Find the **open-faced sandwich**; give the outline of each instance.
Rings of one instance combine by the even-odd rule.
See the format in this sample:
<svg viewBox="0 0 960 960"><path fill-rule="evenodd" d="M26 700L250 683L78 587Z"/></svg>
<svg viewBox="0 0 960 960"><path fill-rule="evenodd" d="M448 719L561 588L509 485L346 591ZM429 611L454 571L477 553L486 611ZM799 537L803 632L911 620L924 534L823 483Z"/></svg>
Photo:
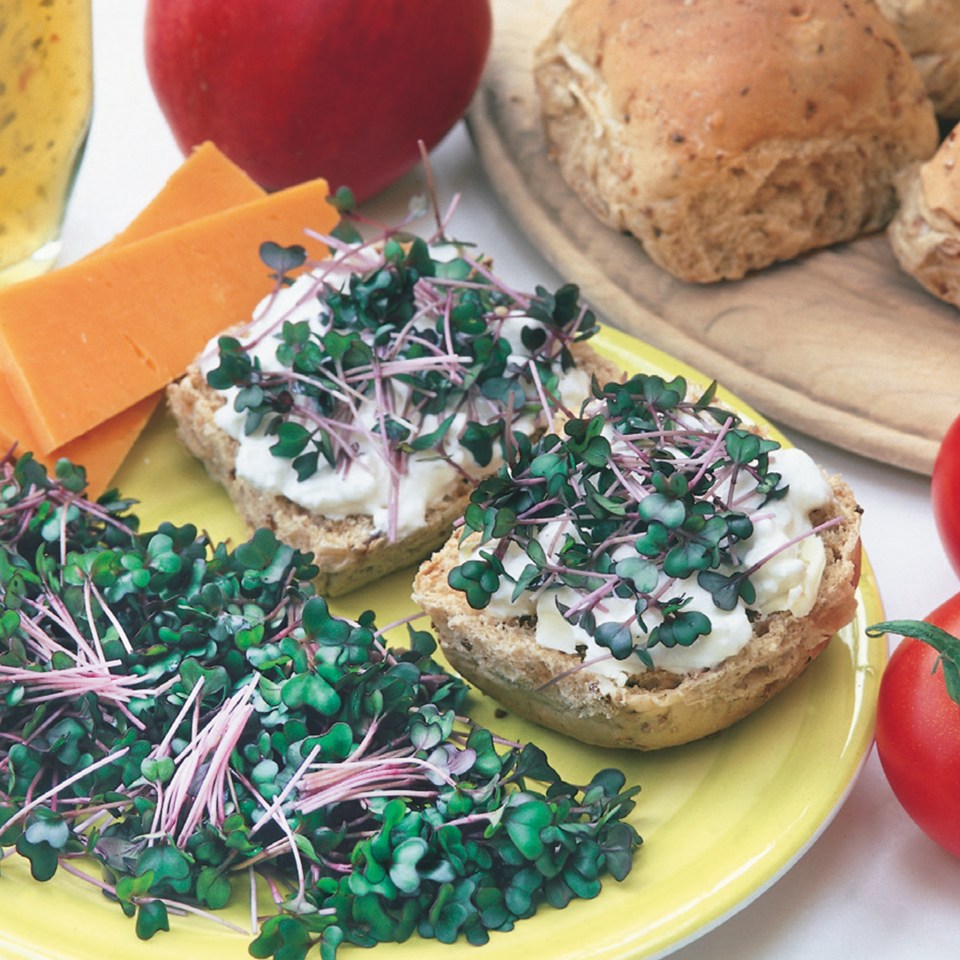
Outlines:
<svg viewBox="0 0 960 960"><path fill-rule="evenodd" d="M598 384L582 415L532 444L521 443L497 475L480 483L465 514L465 528L419 568L413 595L430 616L446 657L462 675L516 713L585 742L605 746L653 749L688 742L719 730L746 716L795 679L855 614L860 565L859 507L840 477L828 478L807 454L756 433L714 400L712 388L694 398L685 380L638 374L624 383Z"/></svg>
<svg viewBox="0 0 960 960"><path fill-rule="evenodd" d="M406 235L344 247L338 257L266 296L247 327L217 339L168 393L168 404L178 423L178 436L224 487L251 527L268 527L289 544L313 554L320 571L319 590L338 595L428 555L447 538L477 479L496 470L502 460L502 438L536 436L580 406L595 371L611 377L618 373L585 343L597 326L572 285L528 295L511 290L494 278L487 259L441 237L431 242ZM272 251L279 263L291 252Z"/></svg>

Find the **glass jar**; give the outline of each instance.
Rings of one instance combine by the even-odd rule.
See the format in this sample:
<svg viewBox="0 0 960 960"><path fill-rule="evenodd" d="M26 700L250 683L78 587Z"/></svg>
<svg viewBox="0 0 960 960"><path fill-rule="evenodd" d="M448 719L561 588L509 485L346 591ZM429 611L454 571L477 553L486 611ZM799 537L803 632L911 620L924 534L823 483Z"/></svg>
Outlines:
<svg viewBox="0 0 960 960"><path fill-rule="evenodd" d="M60 249L60 233L67 204L85 145L91 119L93 98L91 0L0 0L0 282L9 282L40 273L52 266Z"/></svg>

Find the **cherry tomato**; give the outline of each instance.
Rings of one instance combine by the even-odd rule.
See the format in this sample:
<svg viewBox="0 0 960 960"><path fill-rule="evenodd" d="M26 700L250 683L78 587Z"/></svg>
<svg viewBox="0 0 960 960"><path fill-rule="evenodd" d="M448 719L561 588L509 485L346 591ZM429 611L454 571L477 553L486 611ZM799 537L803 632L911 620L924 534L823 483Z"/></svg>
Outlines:
<svg viewBox="0 0 960 960"><path fill-rule="evenodd" d="M907 813L928 836L949 852L960 858L960 704L951 699L945 680L943 662L938 663L941 654L929 644L910 635L910 626L922 629L923 625L908 621L874 625L890 632L905 635L889 659L880 684L877 709L876 742L879 759L893 792ZM940 627L954 638L960 637L960 593L931 612L925 622ZM956 650L948 649L944 658L955 656Z"/></svg>
<svg viewBox="0 0 960 960"><path fill-rule="evenodd" d="M960 575L960 417L956 418L948 429L941 443L932 473L931 490L934 517L945 551L956 572Z"/></svg>

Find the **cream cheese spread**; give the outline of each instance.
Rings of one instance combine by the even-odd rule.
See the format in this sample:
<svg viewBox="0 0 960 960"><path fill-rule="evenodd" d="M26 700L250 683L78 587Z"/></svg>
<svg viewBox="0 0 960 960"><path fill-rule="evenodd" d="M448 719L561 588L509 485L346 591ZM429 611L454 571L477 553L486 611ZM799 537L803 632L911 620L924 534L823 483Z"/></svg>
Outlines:
<svg viewBox="0 0 960 960"><path fill-rule="evenodd" d="M826 562L822 540L811 532L810 512L832 503L832 489L820 469L806 453L794 448L780 448L770 453L770 465L789 486L785 497L763 504L747 478L736 484L737 505L753 520L753 535L740 544L742 568L760 564L751 577L757 596L748 608L763 615L782 610L802 617L809 613L816 599ZM574 656L588 669L624 685L631 675L648 669L636 654L618 661L582 628L564 618L560 608L575 605L579 595L568 587L523 591L512 600L514 584L528 561L523 549L511 541L502 560L506 573L485 611L496 618L536 617L536 643ZM732 610L720 610L694 577L672 581L661 572L657 591L664 589L669 596L683 595L690 599L685 609L702 611L711 621L711 631L688 646L654 644L647 649L655 667L681 674L713 667L741 650L754 635L745 603L741 599ZM636 623L633 598L606 597L594 610L597 622L630 623L635 641L642 644L646 633ZM545 524L536 537L550 558L568 531L566 520ZM658 613L653 609L642 617L648 632L658 621ZM464 555L464 560L480 554L476 547Z"/></svg>

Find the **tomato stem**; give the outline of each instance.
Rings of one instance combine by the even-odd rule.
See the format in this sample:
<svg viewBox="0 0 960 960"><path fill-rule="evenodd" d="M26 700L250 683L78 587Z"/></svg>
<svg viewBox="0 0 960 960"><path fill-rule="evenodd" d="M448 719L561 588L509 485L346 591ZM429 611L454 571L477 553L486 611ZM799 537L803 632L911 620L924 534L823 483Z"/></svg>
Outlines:
<svg viewBox="0 0 960 960"><path fill-rule="evenodd" d="M960 704L960 639L937 626L926 621L907 620L881 621L866 628L866 634L871 637L877 637L887 632L916 639L927 644L935 649L939 655L934 665L934 672L939 664L942 668L947 692L953 701Z"/></svg>

